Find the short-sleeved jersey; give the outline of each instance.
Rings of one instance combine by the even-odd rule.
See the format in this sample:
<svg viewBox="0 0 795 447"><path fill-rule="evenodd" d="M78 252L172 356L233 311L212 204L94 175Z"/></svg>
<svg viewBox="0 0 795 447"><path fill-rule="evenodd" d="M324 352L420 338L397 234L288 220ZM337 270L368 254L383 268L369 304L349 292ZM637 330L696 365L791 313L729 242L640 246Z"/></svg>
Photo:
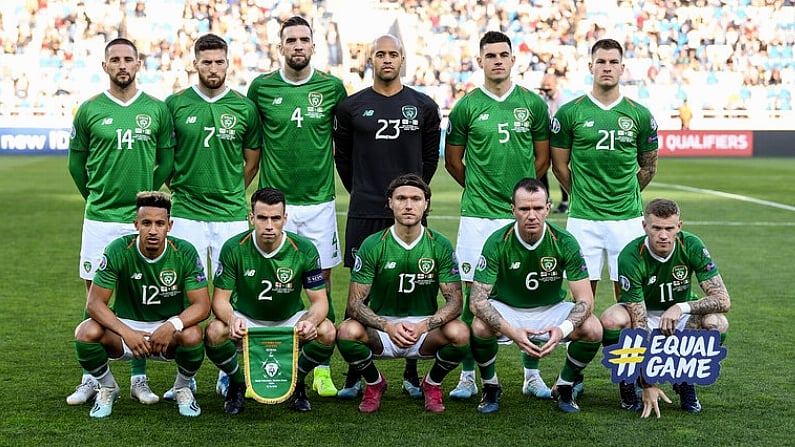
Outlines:
<svg viewBox="0 0 795 447"><path fill-rule="evenodd" d="M282 190L285 194L287 203L294 205L308 205L328 202L334 199L335 195L332 131L335 107L348 95L341 80L325 72L314 69L309 78L300 84L287 81L279 70L258 76L251 83L247 95L257 106L262 123L264 140L259 177L259 187L271 186Z"/></svg>
<svg viewBox="0 0 795 447"><path fill-rule="evenodd" d="M534 149L536 141L549 140L549 115L547 106L540 96L524 87L514 84L510 91L500 99L481 87L473 90L457 101L450 113L446 140L447 144L465 147L464 162L466 167L465 184L462 195L461 216L487 218L513 218L510 206L512 189L519 180L526 177L536 177Z"/></svg>
<svg viewBox="0 0 795 447"><path fill-rule="evenodd" d="M174 171L170 185L172 192L172 216L200 221L228 222L246 220L248 213L244 170L245 156L244 151L261 147L262 131L256 107L248 98L231 89L213 98L208 98L194 86L175 93L166 99L166 103L173 117L176 138Z"/></svg>
<svg viewBox="0 0 795 447"><path fill-rule="evenodd" d="M658 149L657 124L649 110L635 101L622 97L613 106L603 107L590 95L583 95L564 105L557 112L552 122L550 143L552 147L570 150L571 190L569 217L591 220L623 220L642 216L642 198L637 176L639 154Z"/></svg>
<svg viewBox="0 0 795 447"><path fill-rule="evenodd" d="M165 103L139 90L137 95L125 104L105 92L95 96L80 105L74 118L69 147L70 151L89 152L85 168L88 175L87 187L89 194L86 201L85 218L97 221L127 223L132 222L136 216L135 199L138 192L152 190L155 163L158 150L171 150L173 127L171 118Z"/></svg>
<svg viewBox="0 0 795 447"><path fill-rule="evenodd" d="M563 301L567 295L562 285L565 274L569 281L576 281L588 278L587 266L581 254L579 245L574 237L564 229L547 221L543 237L535 245L529 245L519 237L515 223L509 224L492 233L486 241L477 267L474 274L474 281L493 286L490 298L503 302L515 308L531 308L550 305Z"/></svg>
<svg viewBox="0 0 795 447"><path fill-rule="evenodd" d="M620 286L619 302L645 302L648 311L664 311L674 304L698 299L692 287L692 278L694 274L699 283L717 276L719 271L701 239L691 233L680 231L675 240L674 248L666 260L656 256L647 245L647 237L643 236L635 239L622 250L618 259L619 288Z"/></svg>
<svg viewBox="0 0 795 447"><path fill-rule="evenodd" d="M208 286L202 262L195 248L188 241L168 236L165 251L156 259L150 259L141 254L138 244L138 234L132 234L115 239L106 247L100 265L94 278L93 283L104 288L114 290L115 296L113 308L117 317L140 321L161 321L180 314L189 304L186 292Z"/></svg>
<svg viewBox="0 0 795 447"><path fill-rule="evenodd" d="M428 96L409 87L404 87L400 92L392 96L383 96L371 88L367 88L343 100L337 108L334 133L336 166L343 184L351 193L348 216L360 218L392 218L392 211L386 208L387 201L385 194L390 181L402 174L413 173L421 176L429 184L438 165L440 136L440 111L438 105Z"/></svg>
<svg viewBox="0 0 795 447"><path fill-rule="evenodd" d="M301 293L302 289L317 290L325 288L318 251L310 240L290 232L284 232L282 245L271 253L265 253L256 245L254 231L246 231L227 240L221 250L219 265L213 277L214 287L232 291L230 302L233 308L253 319L268 321L280 321L288 319L304 308Z"/></svg>
<svg viewBox="0 0 795 447"><path fill-rule="evenodd" d="M351 276L351 282L371 285L369 306L377 315L398 317L407 316L424 316L433 315L438 308L437 297L440 283L452 283L460 281L457 262L450 241L440 233L424 228L421 236L410 245L403 243L393 232L393 226L367 237L356 254Z"/></svg>

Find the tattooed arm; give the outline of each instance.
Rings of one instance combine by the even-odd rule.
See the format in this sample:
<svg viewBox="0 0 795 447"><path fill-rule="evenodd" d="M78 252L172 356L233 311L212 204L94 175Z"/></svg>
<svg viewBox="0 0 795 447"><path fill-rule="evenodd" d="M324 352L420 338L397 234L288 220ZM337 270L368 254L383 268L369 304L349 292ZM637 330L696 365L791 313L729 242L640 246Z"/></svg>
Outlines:
<svg viewBox="0 0 795 447"><path fill-rule="evenodd" d="M691 314L702 315L716 313L727 313L730 309L730 297L720 274L714 277L699 283L706 296L696 301L689 302Z"/></svg>
<svg viewBox="0 0 795 447"><path fill-rule="evenodd" d="M706 295L698 300L685 303L679 303L670 307L663 313L660 323L660 329L663 334L668 335L672 334L675 329L676 324L685 312L681 306L690 307L688 313L694 316L688 320L688 327L702 327L701 319L706 315L715 314L722 314L728 312L730 308L730 298L722 279L719 274L714 277L701 282L700 285Z"/></svg>
<svg viewBox="0 0 795 447"><path fill-rule="evenodd" d="M580 327L592 313L594 300L589 278L586 278L581 280L568 282L571 290L575 304L568 315L567 320L571 321L575 329Z"/></svg>
<svg viewBox="0 0 795 447"><path fill-rule="evenodd" d="M463 306L463 299L461 281L454 281L456 282L444 283L439 284L441 292L445 300L445 304L433 315L426 320L427 328L427 332L440 327L461 315Z"/></svg>
<svg viewBox="0 0 795 447"><path fill-rule="evenodd" d="M472 285L469 300L469 306L472 313L489 327L494 334L503 334L505 328L510 325L502 317L500 313L492 306L488 299L493 289L493 285L489 284L485 284L475 281Z"/></svg>
<svg viewBox="0 0 795 447"><path fill-rule="evenodd" d="M640 153L637 158L639 169L637 173L637 177L640 188L642 191L649 184L656 173L657 168L658 150L654 150L648 152Z"/></svg>
<svg viewBox="0 0 795 447"><path fill-rule="evenodd" d="M352 282L350 284L347 308L351 318L359 322L366 327L371 327L381 331L386 331L387 320L374 312L365 302L371 289L371 285Z"/></svg>
<svg viewBox="0 0 795 447"><path fill-rule="evenodd" d="M630 318L630 328L639 328L649 330L646 305L642 300L641 302L628 302L624 304Z"/></svg>

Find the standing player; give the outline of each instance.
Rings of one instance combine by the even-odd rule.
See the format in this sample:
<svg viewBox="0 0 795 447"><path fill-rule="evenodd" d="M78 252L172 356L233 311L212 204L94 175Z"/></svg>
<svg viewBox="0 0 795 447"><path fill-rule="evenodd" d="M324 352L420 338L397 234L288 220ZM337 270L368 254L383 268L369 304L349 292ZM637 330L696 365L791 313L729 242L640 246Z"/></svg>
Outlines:
<svg viewBox="0 0 795 447"><path fill-rule="evenodd" d="M329 318L334 322L334 310L331 295L331 268L341 263L336 217L332 127L335 108L347 94L341 80L310 65L315 46L311 27L305 19L295 16L284 21L281 25L279 50L284 59L282 69L256 77L250 85L248 96L258 108L264 129L264 140L259 177L259 187L274 187L285 192L289 217L286 229L310 239L318 249L329 301ZM322 396L336 396L337 390L331 378L328 366L324 365L315 372L313 387Z"/></svg>
<svg viewBox="0 0 795 447"><path fill-rule="evenodd" d="M102 66L109 78L109 89L89 99L80 106L74 118L69 148L68 169L79 191L86 201L81 241L80 266L80 277L84 279L88 291L100 262L105 246L117 237L136 232L132 223L136 216L136 194L141 191L159 189L171 171L173 164L172 122L165 103L137 89L135 79L141 64L136 46L126 38L116 38L106 45ZM133 359L131 375L131 397L145 404L157 403L159 399L148 386L145 359ZM82 382L66 400L69 405L80 405L96 397L96 382L88 372L84 371Z"/></svg>
<svg viewBox="0 0 795 447"><path fill-rule="evenodd" d="M509 37L500 32L489 31L480 39L480 53L477 60L485 75L484 85L468 93L456 103L450 113L445 150L445 166L453 178L464 188L461 205L461 215L456 249L462 276L468 287L471 283L484 241L493 231L512 222L510 189L520 178L543 176L549 165L549 115L547 106L539 95L511 81L511 71L515 61ZM475 383L474 362L469 358L463 362L459 385L449 394L456 399L467 399L478 392ZM549 397L549 390L540 378L536 360L525 356L525 381L530 387L525 392L541 397ZM472 316L465 305L462 319L471 323Z"/></svg>
<svg viewBox="0 0 795 447"><path fill-rule="evenodd" d="M167 236L172 224L170 218L171 201L167 194L159 192L143 192L136 195L137 214L133 223L138 233L119 237L106 247L87 298L87 310L90 318L82 322L75 330L77 358L83 368L90 373L98 385L98 394L90 416L98 419L111 415L113 405L119 394L119 387L109 369L108 359L125 360L150 357L159 360L175 360L178 368L173 388L180 415L192 417L198 416L201 411L189 386L204 357L202 330L198 324L210 315L210 301L202 263L194 247L186 241ZM108 306L115 290L113 310Z"/></svg>
<svg viewBox="0 0 795 447"><path fill-rule="evenodd" d="M218 35L208 34L197 38L194 47L194 67L198 75L198 84L167 97L166 103L173 117L176 139L174 170L169 186L173 193L173 235L187 240L195 246L206 266L208 256L210 268L205 269L206 273L215 269L223 243L232 236L248 229L246 189L258 171L262 133L258 112L251 101L225 84L228 66L227 43ZM218 392L225 396L229 378L220 377ZM163 397L168 399L172 396L169 390Z"/></svg>
<svg viewBox="0 0 795 447"><path fill-rule="evenodd" d="M348 310L351 316L340 325L338 344L343 358L363 376L367 383L359 411L367 413L378 411L387 383L373 362L373 358L435 358L434 364L422 382L426 410L435 413L443 412L441 382L450 371L456 368L468 350L469 330L459 318L463 302L460 279L451 243L441 234L426 228L422 223L430 205L431 189L418 175L407 174L394 179L387 188L388 205L393 213L395 224L366 238L357 254L351 278L348 300ZM440 309L436 299L440 290L446 303Z"/></svg>
<svg viewBox="0 0 795 447"><path fill-rule="evenodd" d="M317 248L307 239L284 230L287 220L285 195L275 188L263 188L252 194L250 219L254 229L232 237L223 246L220 257L220 263L215 273L212 308L215 317L206 327L206 348L208 358L229 376L229 388L225 398L224 409L227 414L238 414L244 410L245 383L243 371L239 368L237 348L248 327L294 327L301 343L301 352L298 362L297 383L290 400L290 408L295 411L306 412L312 410L306 395L304 379L307 374L319 364L327 362L333 352L336 332L333 323L327 318L328 304ZM305 311L301 296L301 289L305 290L311 306Z"/></svg>
<svg viewBox="0 0 795 447"><path fill-rule="evenodd" d="M600 346L602 329L598 319L592 314L594 301L588 280L587 269L574 237L561 228L545 221L551 207L544 184L536 179L526 178L519 181L514 188L512 206L515 222L496 231L486 241L476 270L470 298L470 308L473 313L471 346L473 355L479 366L483 383L483 396L477 410L482 413L492 413L498 411L501 389L496 372L496 358L499 342L515 342L524 354L540 359L554 351L558 343L568 343L566 360L552 392L561 410L568 413L580 411L575 399L575 387L582 377L581 373L597 354ZM563 287L564 274L572 293L573 302L565 301L566 293Z"/></svg>
<svg viewBox="0 0 795 447"><path fill-rule="evenodd" d="M648 109L622 95L618 86L624 69L622 47L616 40L602 38L592 46L589 68L593 76L593 85L591 93L575 99L561 107L553 119L551 140L553 171L561 186L571 194L567 229L578 239L587 263L594 295L603 270L605 253L607 257L610 278L614 283L614 293L618 298L617 269L617 257L624 246L633 239L643 234L641 190L649 184L657 170L657 124Z"/></svg>
<svg viewBox="0 0 795 447"><path fill-rule="evenodd" d="M374 74L373 86L360 91L342 101L336 109L334 134L336 167L343 184L351 195L347 217L344 261L345 267L352 268L354 256L362 242L369 235L391 226L394 222L393 214L388 208L385 194L390 180L407 173L418 174L428 185L438 167L441 113L437 104L428 96L402 84L400 74L405 58L403 45L396 36L383 35L373 42L370 58ZM403 390L415 398L422 397L415 359L407 359L404 374ZM341 398L354 398L362 387L359 377L352 368L348 370L345 387L337 395Z"/></svg>
<svg viewBox="0 0 795 447"><path fill-rule="evenodd" d="M646 235L633 240L623 249L618 259L619 282L621 289L618 303L605 310L601 317L604 333L603 344L609 346L617 344L623 328L660 329L663 334L670 335L676 330L691 329L716 330L720 332L722 344L729 326L725 313L730 310L730 298L719 272L703 242L696 235L681 230L680 209L674 201L666 199L654 199L645 207L642 225ZM679 394L681 409L697 414L702 409L693 384L682 383L674 386L674 391ZM658 396L670 404L670 400L656 385L644 385L642 418L648 417L653 409L659 418ZM633 411L641 410L634 384L622 382L619 387L622 408ZM692 289L692 278L694 274L706 296L699 299Z"/></svg>

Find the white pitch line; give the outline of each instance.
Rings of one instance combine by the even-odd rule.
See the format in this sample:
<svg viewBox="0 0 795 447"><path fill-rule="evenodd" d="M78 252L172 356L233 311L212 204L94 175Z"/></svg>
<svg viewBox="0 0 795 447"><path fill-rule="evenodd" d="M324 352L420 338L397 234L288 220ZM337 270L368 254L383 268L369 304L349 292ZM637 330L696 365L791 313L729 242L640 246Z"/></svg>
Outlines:
<svg viewBox="0 0 795 447"><path fill-rule="evenodd" d="M653 182L648 186L656 186L673 189L677 189L692 192L703 193L757 204L795 212L795 206L788 205L780 203L763 200L741 195L708 189L698 188L680 185Z"/></svg>

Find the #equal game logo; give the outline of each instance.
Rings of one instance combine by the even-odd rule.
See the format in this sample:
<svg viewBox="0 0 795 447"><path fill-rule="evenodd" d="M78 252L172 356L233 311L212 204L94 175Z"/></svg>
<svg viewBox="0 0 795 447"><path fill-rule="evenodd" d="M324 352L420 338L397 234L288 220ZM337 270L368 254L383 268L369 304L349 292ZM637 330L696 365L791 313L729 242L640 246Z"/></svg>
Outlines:
<svg viewBox="0 0 795 447"><path fill-rule="evenodd" d="M660 384L666 382L674 384L684 383L702 385L710 385L716 381L720 373L720 361L726 357L727 353L726 349L720 345L720 332L713 330L709 331L688 329L677 331L671 336L663 335L658 328L649 334L645 329L622 329L618 344L604 347L602 364L611 370L611 382L616 383L623 381L633 383L641 373L645 381L651 384Z"/></svg>

